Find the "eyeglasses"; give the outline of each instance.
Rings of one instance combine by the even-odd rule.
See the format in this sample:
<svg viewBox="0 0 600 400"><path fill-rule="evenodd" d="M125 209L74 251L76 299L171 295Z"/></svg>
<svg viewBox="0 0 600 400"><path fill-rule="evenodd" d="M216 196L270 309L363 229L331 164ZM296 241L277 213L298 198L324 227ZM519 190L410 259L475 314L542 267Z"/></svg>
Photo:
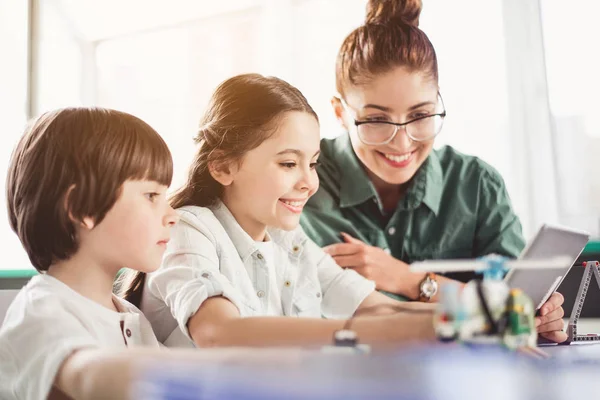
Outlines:
<svg viewBox="0 0 600 400"><path fill-rule="evenodd" d="M441 96L438 92L439 105L443 111L439 113L422 116L403 123L397 123L390 121L362 121L354 120L359 138L365 145L382 145L390 143L395 137L399 131L400 127L404 127L407 136L413 141L417 142L430 140L437 136L441 131L446 113L445 107Z"/></svg>

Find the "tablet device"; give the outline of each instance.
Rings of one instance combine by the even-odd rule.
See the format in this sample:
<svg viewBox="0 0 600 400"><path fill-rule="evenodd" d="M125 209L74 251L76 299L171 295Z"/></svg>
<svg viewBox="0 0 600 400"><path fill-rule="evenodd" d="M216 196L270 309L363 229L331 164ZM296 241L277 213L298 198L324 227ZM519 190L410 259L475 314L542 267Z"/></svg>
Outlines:
<svg viewBox="0 0 600 400"><path fill-rule="evenodd" d="M558 287L569 271L571 267L581 253L588 242L590 235L586 232L576 230L569 228L544 224L522 252L519 259L524 260L540 259L566 256L570 262L560 267L550 267L546 269L511 269L505 277L505 282L512 288L519 288L530 297L538 310Z"/></svg>

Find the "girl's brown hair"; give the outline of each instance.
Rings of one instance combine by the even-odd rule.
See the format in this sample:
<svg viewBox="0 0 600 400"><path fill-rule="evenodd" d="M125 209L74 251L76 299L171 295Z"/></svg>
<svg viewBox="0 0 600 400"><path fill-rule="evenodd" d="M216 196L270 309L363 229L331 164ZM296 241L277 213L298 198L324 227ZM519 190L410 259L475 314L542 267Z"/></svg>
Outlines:
<svg viewBox="0 0 600 400"><path fill-rule="evenodd" d="M275 132L278 120L287 112L306 112L317 118L316 114L303 95L297 88L276 77L265 77L258 74L245 74L230 78L219 85L212 96L205 114L201 121L199 130L194 139L199 147L188 173L187 181L173 197L171 203L173 208L179 208L187 205L210 206L221 196L223 188L211 175L208 168L210 164L217 165L233 161L241 161L247 152L257 147Z"/></svg>
<svg viewBox="0 0 600 400"><path fill-rule="evenodd" d="M278 122L288 112L306 112L318 119L317 115L299 89L276 77L267 77L257 74L244 74L230 78L219 85L213 94L194 140L199 147L189 170L186 183L175 193L171 200L172 208L178 208L189 205L200 206L209 206L215 204L222 194L223 188L212 176L209 170L209 165L220 165L231 162L241 162L245 154L258 146L276 131ZM133 304L139 304L146 274L131 272L124 279L122 295Z"/></svg>
<svg viewBox="0 0 600 400"><path fill-rule="evenodd" d="M336 65L336 83L337 91L343 96L344 90L350 86L366 84L371 79L380 74L385 73L396 67L404 67L410 70L424 73L437 82L438 78L438 69L436 53L426 34L418 28L422 4L422 0L368 0L365 24L356 29L347 36L338 53Z"/></svg>

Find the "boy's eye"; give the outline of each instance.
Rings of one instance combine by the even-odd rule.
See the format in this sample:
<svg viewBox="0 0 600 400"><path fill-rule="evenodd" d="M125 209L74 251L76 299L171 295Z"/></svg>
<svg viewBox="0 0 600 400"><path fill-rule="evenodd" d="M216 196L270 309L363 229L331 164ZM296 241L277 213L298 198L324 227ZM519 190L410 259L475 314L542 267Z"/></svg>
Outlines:
<svg viewBox="0 0 600 400"><path fill-rule="evenodd" d="M152 202L161 194L154 192L148 192L150 193L145 193L145 197Z"/></svg>
<svg viewBox="0 0 600 400"><path fill-rule="evenodd" d="M285 168L289 168L290 169L295 167L296 165L296 163L294 162L283 162L285 163L280 163L281 166Z"/></svg>

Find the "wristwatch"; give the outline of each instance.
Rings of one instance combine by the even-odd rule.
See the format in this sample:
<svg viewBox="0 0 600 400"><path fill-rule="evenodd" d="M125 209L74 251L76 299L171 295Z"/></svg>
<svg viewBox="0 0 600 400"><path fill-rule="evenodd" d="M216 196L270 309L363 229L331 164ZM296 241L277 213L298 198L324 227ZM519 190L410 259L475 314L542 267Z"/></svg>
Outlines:
<svg viewBox="0 0 600 400"><path fill-rule="evenodd" d="M432 297L434 297L438 290L438 283L436 279L436 275L433 273L428 273L425 277L421 282L419 286L420 291L419 300L420 301L426 302L430 301Z"/></svg>

